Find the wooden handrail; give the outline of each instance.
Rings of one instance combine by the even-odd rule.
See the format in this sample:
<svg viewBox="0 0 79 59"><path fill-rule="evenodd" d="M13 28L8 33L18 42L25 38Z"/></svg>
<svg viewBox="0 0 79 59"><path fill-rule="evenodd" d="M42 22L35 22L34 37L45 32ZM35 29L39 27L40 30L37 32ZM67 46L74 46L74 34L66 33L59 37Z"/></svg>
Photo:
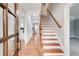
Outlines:
<svg viewBox="0 0 79 59"><path fill-rule="evenodd" d="M2 41L3 37L0 37L0 43L2 43Z"/></svg>
<svg viewBox="0 0 79 59"><path fill-rule="evenodd" d="M6 4L4 3L0 3L0 7L2 7L4 9L8 9L8 11L10 14L16 17L16 16L12 11L11 12L9 8L7 8Z"/></svg>
<svg viewBox="0 0 79 59"><path fill-rule="evenodd" d="M5 10L7 7L8 6L4 3L0 3L0 7L4 8Z"/></svg>
<svg viewBox="0 0 79 59"><path fill-rule="evenodd" d="M18 33L14 34L12 34L8 36L8 41L11 37L12 38L18 35ZM0 38L0 43L2 43L6 41L7 40L3 40L3 38Z"/></svg>
<svg viewBox="0 0 79 59"><path fill-rule="evenodd" d="M49 14L53 19L59 28L61 28L62 27L55 18L49 10L47 8L47 10Z"/></svg>
<svg viewBox="0 0 79 59"><path fill-rule="evenodd" d="M17 16L12 12L11 12L9 8L8 7L8 12L15 17Z"/></svg>

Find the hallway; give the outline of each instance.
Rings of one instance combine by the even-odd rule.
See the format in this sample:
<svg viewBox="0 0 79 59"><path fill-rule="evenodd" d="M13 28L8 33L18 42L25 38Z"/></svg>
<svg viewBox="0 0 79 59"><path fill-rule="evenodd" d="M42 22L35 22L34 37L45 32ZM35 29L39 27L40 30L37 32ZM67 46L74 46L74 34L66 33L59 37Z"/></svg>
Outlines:
<svg viewBox="0 0 79 59"><path fill-rule="evenodd" d="M19 53L20 56L41 56L41 55L44 55L44 56L63 56L64 54L63 50L61 49L61 46L59 42L59 38L57 36L55 31L54 28L51 27L50 22L45 16L42 16L41 30L40 29L41 32L40 35L41 35L41 38L40 39L41 39L41 50L39 49L40 48L40 46L38 45L38 43L40 44L40 42L38 41L38 43L36 44L36 41L35 40L39 40L36 37L37 34L33 34L33 37L32 37L31 41L29 41ZM43 53L41 54L41 53ZM37 46L38 45L38 46Z"/></svg>

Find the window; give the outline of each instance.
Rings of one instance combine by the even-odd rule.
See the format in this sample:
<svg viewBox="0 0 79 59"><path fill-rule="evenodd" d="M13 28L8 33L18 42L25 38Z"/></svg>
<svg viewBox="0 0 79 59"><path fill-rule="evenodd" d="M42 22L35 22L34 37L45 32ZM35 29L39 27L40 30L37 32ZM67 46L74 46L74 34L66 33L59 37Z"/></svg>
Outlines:
<svg viewBox="0 0 79 59"><path fill-rule="evenodd" d="M1 7L0 8L0 42L2 40L3 36L3 11ZM0 43L0 56L4 55L3 54L3 43Z"/></svg>
<svg viewBox="0 0 79 59"><path fill-rule="evenodd" d="M3 55L1 56L6 56L10 55L8 56L16 55L16 53L14 53L19 51L17 51L18 49L18 39L19 41L18 36L18 20L15 13L16 10L14 10L14 7L18 8L16 7L18 6L13 6L18 4L10 3L11 4L4 3L0 3L0 56ZM7 7L8 7L8 8L7 9ZM4 49L3 50L3 48L4 48Z"/></svg>

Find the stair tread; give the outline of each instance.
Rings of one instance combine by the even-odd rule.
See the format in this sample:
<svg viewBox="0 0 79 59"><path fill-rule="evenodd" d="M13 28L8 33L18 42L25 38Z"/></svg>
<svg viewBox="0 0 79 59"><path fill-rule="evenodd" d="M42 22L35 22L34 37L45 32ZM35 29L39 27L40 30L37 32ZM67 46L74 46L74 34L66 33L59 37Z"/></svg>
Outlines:
<svg viewBox="0 0 79 59"><path fill-rule="evenodd" d="M43 43L44 46L60 46L60 44L58 43Z"/></svg>
<svg viewBox="0 0 79 59"><path fill-rule="evenodd" d="M42 31L42 33L54 33L54 31Z"/></svg>
<svg viewBox="0 0 79 59"><path fill-rule="evenodd" d="M57 39L41 39L44 40L59 40Z"/></svg>
<svg viewBox="0 0 79 59"><path fill-rule="evenodd" d="M43 40L44 39L48 39L59 38L56 36L41 36Z"/></svg>
<svg viewBox="0 0 79 59"><path fill-rule="evenodd" d="M58 37L55 35L43 35L40 37L49 38Z"/></svg>
<svg viewBox="0 0 79 59"><path fill-rule="evenodd" d="M55 29L50 30L46 30L42 29L41 31L50 31L55 32Z"/></svg>
<svg viewBox="0 0 79 59"><path fill-rule="evenodd" d="M56 36L56 33L41 33L41 35L54 35L55 34Z"/></svg>
<svg viewBox="0 0 79 59"><path fill-rule="evenodd" d="M40 24L43 25L50 26L48 25L52 26L49 24Z"/></svg>
<svg viewBox="0 0 79 59"><path fill-rule="evenodd" d="M52 27L50 26L40 26L43 27Z"/></svg>
<svg viewBox="0 0 79 59"><path fill-rule="evenodd" d="M55 34L55 32L42 32L40 33L51 34L49 33Z"/></svg>
<svg viewBox="0 0 79 59"><path fill-rule="evenodd" d="M48 34L42 33L41 34L41 35L46 36L55 36L57 34L53 33L52 34L50 33L46 33Z"/></svg>
<svg viewBox="0 0 79 59"><path fill-rule="evenodd" d="M42 28L43 26L46 27L52 27L49 25L41 25Z"/></svg>
<svg viewBox="0 0 79 59"><path fill-rule="evenodd" d="M51 28L41 28L41 30L54 30Z"/></svg>
<svg viewBox="0 0 79 59"><path fill-rule="evenodd" d="M41 28L50 28L48 27L52 28L52 26L48 25L42 25Z"/></svg>
<svg viewBox="0 0 79 59"><path fill-rule="evenodd" d="M54 30L51 28L40 28L43 30L52 30L50 29Z"/></svg>
<svg viewBox="0 0 79 59"><path fill-rule="evenodd" d="M44 36L57 36L55 35L41 35Z"/></svg>
<svg viewBox="0 0 79 59"><path fill-rule="evenodd" d="M53 29L50 27L41 27L41 29Z"/></svg>
<svg viewBox="0 0 79 59"><path fill-rule="evenodd" d="M65 53L60 49L43 49L43 53Z"/></svg>

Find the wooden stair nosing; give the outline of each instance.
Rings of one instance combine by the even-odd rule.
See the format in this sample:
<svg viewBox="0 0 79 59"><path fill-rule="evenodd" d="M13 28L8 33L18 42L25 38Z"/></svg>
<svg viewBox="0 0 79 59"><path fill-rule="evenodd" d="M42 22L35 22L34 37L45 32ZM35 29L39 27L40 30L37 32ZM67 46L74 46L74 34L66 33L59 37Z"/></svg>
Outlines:
<svg viewBox="0 0 79 59"><path fill-rule="evenodd" d="M41 28L53 28L50 26L41 26Z"/></svg>
<svg viewBox="0 0 79 59"><path fill-rule="evenodd" d="M43 43L43 46L62 46L58 43Z"/></svg>
<svg viewBox="0 0 79 59"><path fill-rule="evenodd" d="M43 24L45 25L41 25L41 28L50 28L48 27L52 28L52 26L51 25L47 25Z"/></svg>
<svg viewBox="0 0 79 59"><path fill-rule="evenodd" d="M41 25L41 27L51 27L53 26L47 25Z"/></svg>
<svg viewBox="0 0 79 59"><path fill-rule="evenodd" d="M41 35L44 36L57 36L55 35Z"/></svg>
<svg viewBox="0 0 79 59"><path fill-rule="evenodd" d="M44 40L59 40L57 39L41 39Z"/></svg>
<svg viewBox="0 0 79 59"><path fill-rule="evenodd" d="M65 53L60 49L43 49L43 53Z"/></svg>
<svg viewBox="0 0 79 59"><path fill-rule="evenodd" d="M53 28L47 28L44 27L40 29L52 29L53 31Z"/></svg>
<svg viewBox="0 0 79 59"><path fill-rule="evenodd" d="M54 32L39 32L42 33L56 33Z"/></svg>
<svg viewBox="0 0 79 59"><path fill-rule="evenodd" d="M53 31L41 31L41 33L56 33Z"/></svg>
<svg viewBox="0 0 79 59"><path fill-rule="evenodd" d="M40 32L40 33L46 35L44 34L53 35L55 34L56 36L56 33L54 32Z"/></svg>
<svg viewBox="0 0 79 59"><path fill-rule="evenodd" d="M41 28L41 30L54 30L52 28L50 29L45 29Z"/></svg>

